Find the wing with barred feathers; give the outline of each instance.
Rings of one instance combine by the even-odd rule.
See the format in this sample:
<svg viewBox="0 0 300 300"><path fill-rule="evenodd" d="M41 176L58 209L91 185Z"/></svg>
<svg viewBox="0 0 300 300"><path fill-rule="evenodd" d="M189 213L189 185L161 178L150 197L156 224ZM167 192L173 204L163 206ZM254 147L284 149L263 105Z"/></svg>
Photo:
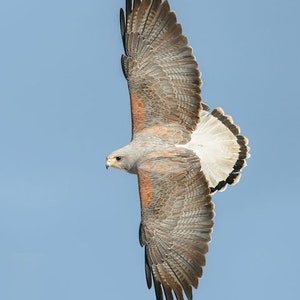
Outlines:
<svg viewBox="0 0 300 300"><path fill-rule="evenodd" d="M187 39L182 33L181 25L177 23L175 13L170 11L168 1L154 0L135 0L132 6L132 1L126 0L126 12L121 9L120 18L121 32L124 45L125 53L122 57L122 67L128 83L131 101L132 119L132 129L134 133L148 127L172 123L181 125L190 132L196 128L201 107L200 89L201 81L197 63L191 49L188 45Z"/></svg>
<svg viewBox="0 0 300 300"><path fill-rule="evenodd" d="M201 170L199 159L192 151L183 148L161 152L157 152L146 158L138 167L138 173L142 214L142 220L140 230L140 239L141 245L145 246L145 265L147 282L150 289L153 279L157 300L163 300L163 291L167 300L173 300L174 294L177 300L183 300L183 291L188 299L192 300L192 287L197 288L199 279L202 275L202 268L205 264L205 254L207 253L213 225L214 208L211 198L208 184Z"/></svg>

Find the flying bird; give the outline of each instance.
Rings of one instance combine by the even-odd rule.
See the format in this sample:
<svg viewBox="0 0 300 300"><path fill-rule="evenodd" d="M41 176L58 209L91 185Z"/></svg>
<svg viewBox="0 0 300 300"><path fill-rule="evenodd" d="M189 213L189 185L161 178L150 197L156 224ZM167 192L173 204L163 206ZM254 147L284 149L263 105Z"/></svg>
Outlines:
<svg viewBox="0 0 300 300"><path fill-rule="evenodd" d="M186 38L182 33L182 29L167 1L155 0L126 0L126 10L120 9L120 28L125 52L121 59L122 69L127 80L130 95L132 126L132 140L128 145L107 155L106 167L113 167L130 173L137 174L138 178L141 209L141 220L139 232L140 243L145 249L145 271L148 288L154 285L156 300L171 299L184 300L184 293L188 300L192 300L192 289L198 287L198 281L202 274L213 226L214 208L211 195L215 192L224 189L227 185L236 183L249 155L248 140L240 134L240 129L220 107L211 111L201 100L201 77L196 60Z"/></svg>

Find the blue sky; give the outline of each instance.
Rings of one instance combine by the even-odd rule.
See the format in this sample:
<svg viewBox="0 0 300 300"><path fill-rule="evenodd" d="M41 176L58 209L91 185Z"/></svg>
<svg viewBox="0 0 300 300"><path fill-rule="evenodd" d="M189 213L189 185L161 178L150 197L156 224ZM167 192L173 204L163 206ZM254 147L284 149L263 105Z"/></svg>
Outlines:
<svg viewBox="0 0 300 300"><path fill-rule="evenodd" d="M0 138L0 298L5 300L100 299L154 299L154 292L147 289L144 276L143 251L138 242L138 227L140 219L139 202L136 177L116 170L105 171L105 157L109 152L129 142L131 130L128 91L120 66L121 44L118 20L119 9L125 1L11 0L0 4ZM209 300L218 299L232 300L299 299L300 250L299 229L300 199L298 189L300 184L299 163L299 117L300 21L299 14L300 4L298 0L222 1L170 0L171 7L175 10L197 58L203 75L203 99L212 107L221 106L242 127L242 133L249 137L252 156L238 185L214 196L216 207L215 227L203 279L193 298Z"/></svg>

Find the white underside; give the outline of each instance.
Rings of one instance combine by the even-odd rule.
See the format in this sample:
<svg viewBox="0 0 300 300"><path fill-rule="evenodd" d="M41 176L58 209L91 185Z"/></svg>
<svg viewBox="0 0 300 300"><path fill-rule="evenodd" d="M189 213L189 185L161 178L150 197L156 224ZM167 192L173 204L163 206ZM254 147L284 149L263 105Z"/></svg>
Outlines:
<svg viewBox="0 0 300 300"><path fill-rule="evenodd" d="M212 115L208 111L202 110L200 113L200 121L196 129L192 134L191 141L184 145L176 145L179 147L184 147L195 152L198 157L199 157L202 169L210 187L214 187L221 181L226 180L229 174L233 171L233 167L238 159L239 155L239 145L236 137L219 119ZM224 115L223 109L219 108L217 109Z"/></svg>

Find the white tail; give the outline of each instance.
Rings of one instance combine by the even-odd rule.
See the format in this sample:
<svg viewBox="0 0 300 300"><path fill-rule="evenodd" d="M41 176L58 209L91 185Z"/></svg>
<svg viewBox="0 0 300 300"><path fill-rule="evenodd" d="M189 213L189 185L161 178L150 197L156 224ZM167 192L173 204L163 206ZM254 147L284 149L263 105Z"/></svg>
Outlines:
<svg viewBox="0 0 300 300"><path fill-rule="evenodd" d="M212 193L218 190L224 190L228 184L236 184L239 180L241 170L246 166L246 158L250 157L248 143L248 139L240 135L240 128L234 124L231 116L225 115L224 111L220 108L216 108L211 112L202 109L199 116L200 120L195 131L192 134L191 140L186 144L181 146L194 151L197 155L199 157L202 169L208 181Z"/></svg>

